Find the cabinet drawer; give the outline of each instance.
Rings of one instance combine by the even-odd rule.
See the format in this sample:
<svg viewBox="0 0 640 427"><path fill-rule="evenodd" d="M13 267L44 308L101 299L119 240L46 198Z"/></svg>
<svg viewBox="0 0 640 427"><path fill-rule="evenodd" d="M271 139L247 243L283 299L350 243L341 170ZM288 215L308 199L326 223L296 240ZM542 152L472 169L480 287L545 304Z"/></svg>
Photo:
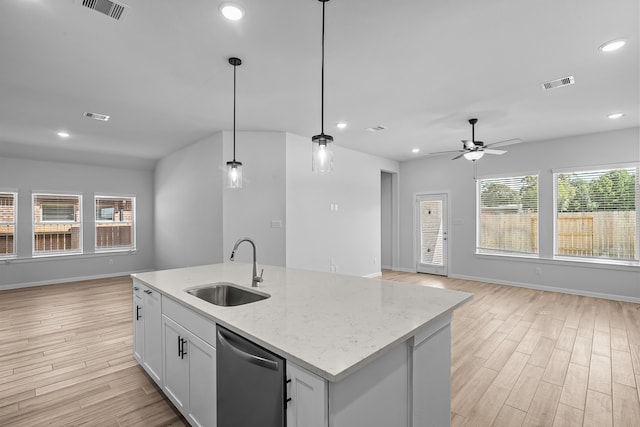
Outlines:
<svg viewBox="0 0 640 427"><path fill-rule="evenodd" d="M148 289L147 288L146 286L141 284L138 280L134 279L133 282L133 294L139 297L142 297L142 293L144 289Z"/></svg>
<svg viewBox="0 0 640 427"><path fill-rule="evenodd" d="M162 313L182 326L186 329L215 348L216 341L215 336L216 330L214 322L196 313L176 302L170 298L163 295L162 300Z"/></svg>

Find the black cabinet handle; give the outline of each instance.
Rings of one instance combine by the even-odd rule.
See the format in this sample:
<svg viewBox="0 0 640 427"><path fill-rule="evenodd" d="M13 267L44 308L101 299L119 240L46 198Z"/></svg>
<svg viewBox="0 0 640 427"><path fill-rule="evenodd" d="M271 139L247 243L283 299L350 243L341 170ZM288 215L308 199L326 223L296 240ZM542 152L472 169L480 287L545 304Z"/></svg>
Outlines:
<svg viewBox="0 0 640 427"><path fill-rule="evenodd" d="M288 403L292 401L292 399L291 397L287 397L284 404L285 406L285 411L288 404ZM285 384L289 384L293 381L290 378L286 380ZM285 398L286 396L286 391L285 393Z"/></svg>
<svg viewBox="0 0 640 427"><path fill-rule="evenodd" d="M137 287L133 287L134 292L135 291L139 290L139 288Z"/></svg>
<svg viewBox="0 0 640 427"><path fill-rule="evenodd" d="M184 346L187 342L187 340L185 339L180 339L181 343L181 358L184 359L184 357L187 353L184 348Z"/></svg>
<svg viewBox="0 0 640 427"><path fill-rule="evenodd" d="M141 308L139 305L136 305L136 320L140 320L141 318L140 312Z"/></svg>
<svg viewBox="0 0 640 427"><path fill-rule="evenodd" d="M150 290L144 290L144 292L150 295L152 294L152 291Z"/></svg>
<svg viewBox="0 0 640 427"><path fill-rule="evenodd" d="M184 359L184 356L188 354L187 353L184 348L184 346L187 341L188 340L184 339L180 336L178 336L178 356L182 359Z"/></svg>

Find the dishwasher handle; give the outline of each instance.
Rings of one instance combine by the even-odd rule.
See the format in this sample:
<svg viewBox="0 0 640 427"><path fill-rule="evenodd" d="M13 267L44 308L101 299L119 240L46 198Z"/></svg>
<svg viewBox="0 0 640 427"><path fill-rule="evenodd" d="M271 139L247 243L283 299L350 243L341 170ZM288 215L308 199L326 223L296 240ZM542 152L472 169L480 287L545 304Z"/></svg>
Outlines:
<svg viewBox="0 0 640 427"><path fill-rule="evenodd" d="M255 355L246 352L238 348L228 341L222 332L223 331L218 330L217 333L219 342L230 350L240 358L249 363L269 369L278 371L278 362L274 361Z"/></svg>

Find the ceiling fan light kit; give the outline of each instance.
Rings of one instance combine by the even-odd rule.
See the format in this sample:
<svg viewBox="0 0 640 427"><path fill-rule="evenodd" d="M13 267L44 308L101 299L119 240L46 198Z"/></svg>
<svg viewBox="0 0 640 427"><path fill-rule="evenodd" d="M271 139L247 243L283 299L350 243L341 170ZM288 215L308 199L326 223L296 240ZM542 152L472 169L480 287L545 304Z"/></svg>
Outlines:
<svg viewBox="0 0 640 427"><path fill-rule="evenodd" d="M328 173L333 171L333 151L330 144L333 142L333 137L324 133L324 51L325 29L325 3L330 0L319 0L322 4L322 40L321 95L321 133L312 137L312 171L316 173Z"/></svg>
<svg viewBox="0 0 640 427"><path fill-rule="evenodd" d="M519 138L500 141L485 145L483 141L475 141L475 125L479 120L476 118L472 118L468 120L472 127L472 136L471 140L461 140L463 146L461 150L457 150L440 152L435 152L429 153L436 155L454 153L460 153L451 159L454 160L463 157L468 160L475 161L480 159L486 154L501 155L506 153L506 151L497 149L489 148L490 147L498 145L506 145L521 142L523 141Z"/></svg>

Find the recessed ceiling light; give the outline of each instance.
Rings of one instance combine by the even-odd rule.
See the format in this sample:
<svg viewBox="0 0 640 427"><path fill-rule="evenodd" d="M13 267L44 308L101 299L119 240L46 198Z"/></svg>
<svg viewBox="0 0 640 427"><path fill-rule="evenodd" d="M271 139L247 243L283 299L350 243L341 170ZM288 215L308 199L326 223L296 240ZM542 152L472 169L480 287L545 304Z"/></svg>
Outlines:
<svg viewBox="0 0 640 427"><path fill-rule="evenodd" d="M626 40L624 39L617 39L605 43L599 47L600 50L604 52L611 52L617 50L621 48L626 44Z"/></svg>
<svg viewBox="0 0 640 427"><path fill-rule="evenodd" d="M228 2L224 2L218 7L223 16L229 20L235 21L239 20L243 18L245 12L239 5L232 3Z"/></svg>
<svg viewBox="0 0 640 427"><path fill-rule="evenodd" d="M347 123L343 122L339 122L341 123L337 123L336 126L339 129L345 129L347 127Z"/></svg>
<svg viewBox="0 0 640 427"><path fill-rule="evenodd" d="M626 114L622 113L619 113L619 112L617 113L612 113L607 116L610 119L617 119L622 117Z"/></svg>
<svg viewBox="0 0 640 427"><path fill-rule="evenodd" d="M63 131L59 131L58 133L57 131L57 135L62 138L67 138L71 135L67 132Z"/></svg>
<svg viewBox="0 0 640 427"><path fill-rule="evenodd" d="M412 151L412 153L416 153L420 152L420 149L418 148L413 148Z"/></svg>

